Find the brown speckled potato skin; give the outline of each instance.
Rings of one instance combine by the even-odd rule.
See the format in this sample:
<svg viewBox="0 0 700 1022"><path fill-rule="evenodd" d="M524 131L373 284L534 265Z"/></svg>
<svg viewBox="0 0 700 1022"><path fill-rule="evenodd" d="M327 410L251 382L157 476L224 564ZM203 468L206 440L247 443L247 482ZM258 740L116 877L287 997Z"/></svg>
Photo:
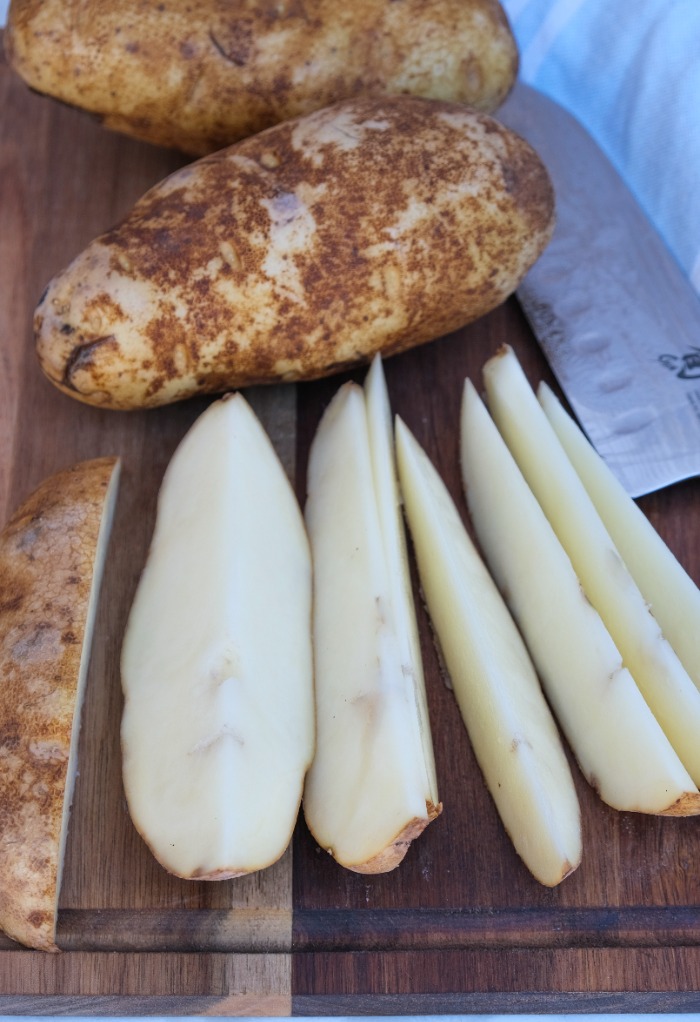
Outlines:
<svg viewBox="0 0 700 1022"><path fill-rule="evenodd" d="M455 330L500 304L514 289L549 240L553 226L553 195L548 175L531 147L490 117L460 106L408 97L351 100L296 121L284 123L178 171L144 195L121 225L94 241L49 286L36 312L35 326L40 366L58 387L82 401L111 408L147 407L251 384L317 378L368 360L379 350L385 357Z"/></svg>
<svg viewBox="0 0 700 1022"><path fill-rule="evenodd" d="M33 89L97 114L107 127L156 143L202 156L280 122L365 92L406 93L463 103L493 112L511 89L517 70L517 47L498 0L306 0L114 0L12 0L5 39L9 62Z"/></svg>
<svg viewBox="0 0 700 1022"><path fill-rule="evenodd" d="M61 836L64 799L69 798L71 735L80 713L81 660L88 655L85 641L96 552L108 490L119 464L115 458L104 458L82 463L47 479L15 513L0 535L0 795L0 927L15 940L40 950L55 951L56 907L60 878Z"/></svg>
<svg viewBox="0 0 700 1022"><path fill-rule="evenodd" d="M414 840L418 838L432 821L436 819L441 813L443 808L442 803L436 805L428 801L426 805L426 817L413 819L406 825L389 846L371 859L363 863L350 865L342 863L347 869L357 873L370 875L389 872L395 869L400 865Z"/></svg>

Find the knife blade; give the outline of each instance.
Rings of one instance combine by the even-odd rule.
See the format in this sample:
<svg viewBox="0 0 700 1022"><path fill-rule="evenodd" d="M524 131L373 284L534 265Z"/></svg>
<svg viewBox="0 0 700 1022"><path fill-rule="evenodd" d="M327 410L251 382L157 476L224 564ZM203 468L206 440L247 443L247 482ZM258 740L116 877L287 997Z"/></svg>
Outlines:
<svg viewBox="0 0 700 1022"><path fill-rule="evenodd" d="M496 116L535 147L550 172L556 196L557 224L552 241L516 291L519 302L577 419L597 450L632 497L645 494L700 473L700 300L663 240L605 154L577 120L553 100L520 81Z"/></svg>

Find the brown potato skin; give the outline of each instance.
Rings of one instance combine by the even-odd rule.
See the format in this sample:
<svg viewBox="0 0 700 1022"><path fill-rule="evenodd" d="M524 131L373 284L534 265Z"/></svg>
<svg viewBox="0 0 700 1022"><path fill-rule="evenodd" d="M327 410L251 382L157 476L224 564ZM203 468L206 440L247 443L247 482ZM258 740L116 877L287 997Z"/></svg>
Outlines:
<svg viewBox="0 0 700 1022"><path fill-rule="evenodd" d="M463 103L493 112L509 92L517 73L518 51L505 15L497 0L354 0L350 5L331 0L202 0L198 2L141 0L12 0L4 42L11 65L32 88L98 115L106 127L155 143L202 156L276 124L364 92L405 93Z"/></svg>
<svg viewBox="0 0 700 1022"><path fill-rule="evenodd" d="M375 856L363 863L355 864L339 863L352 872L369 875L389 872L395 869L400 865L413 841L419 837L430 823L434 821L442 812L443 807L442 803L435 804L426 802L426 817L413 819L405 826L390 845Z"/></svg>
<svg viewBox="0 0 700 1022"><path fill-rule="evenodd" d="M13 939L40 950L55 951L56 910L60 878L61 836L64 801L72 796L68 787L72 729L79 720L81 663L88 653L85 641L91 592L94 582L96 553L108 491L120 465L112 457L83 462L45 480L12 517L0 535L0 851L0 927Z"/></svg>
<svg viewBox="0 0 700 1022"><path fill-rule="evenodd" d="M456 105L408 97L364 97L280 125L178 171L145 195L118 227L94 241L49 286L34 316L38 355L43 370L58 387L82 401L111 408L151 407L203 393L268 382L317 378L369 360L379 350L386 356L451 332L500 304L515 288L548 241L553 227L553 191L542 162L525 142L490 117Z"/></svg>

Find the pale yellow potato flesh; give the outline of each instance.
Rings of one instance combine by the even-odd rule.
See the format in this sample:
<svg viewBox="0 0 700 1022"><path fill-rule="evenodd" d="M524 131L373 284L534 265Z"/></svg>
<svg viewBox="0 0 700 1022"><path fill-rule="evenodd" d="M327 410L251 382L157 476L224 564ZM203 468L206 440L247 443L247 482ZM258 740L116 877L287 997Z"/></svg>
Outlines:
<svg viewBox="0 0 700 1022"><path fill-rule="evenodd" d="M470 380L465 383L461 422L461 463L467 503L479 544L493 576L519 626L553 710L586 779L605 802L615 809L653 814L684 815L700 813L700 793L644 699L600 617L587 598L571 562Z"/></svg>
<svg viewBox="0 0 700 1022"><path fill-rule="evenodd" d="M700 692L691 680L648 607L533 392L512 349L504 349L484 366L484 379L489 407L498 427L535 496L566 551L586 595L600 615L644 697L694 782L700 783Z"/></svg>
<svg viewBox="0 0 700 1022"><path fill-rule="evenodd" d="M128 619L121 660L124 707L121 730L124 786L132 820L158 861L170 872L186 879L218 880L253 872L271 865L285 853L297 818L305 773L313 755L314 723L311 637L311 569L308 542L296 497L265 431L241 394L215 401L195 422L173 456L162 483L152 544Z"/></svg>
<svg viewBox="0 0 700 1022"><path fill-rule="evenodd" d="M344 384L326 410L313 442L309 460L306 517L314 568L314 647L317 735L315 757L307 777L304 796L304 817L316 841L344 867L363 873L385 872L398 866L412 841L440 812L423 677L395 478L391 424L380 364L375 362L366 393L356 384Z"/></svg>
<svg viewBox="0 0 700 1022"><path fill-rule="evenodd" d="M696 686L700 689L700 590L640 508L630 496L547 385L541 382L537 392L540 403L612 539L662 631Z"/></svg>
<svg viewBox="0 0 700 1022"><path fill-rule="evenodd" d="M491 112L498 107L514 83L518 62L517 47L501 5L495 0L359 0L343 5L331 0L284 0L274 3L246 3L241 0L200 0L195 4L91 0L11 0L4 42L10 65L34 89L96 114L106 127L149 141L202 156L278 123L362 93L407 93L462 103Z"/></svg>
<svg viewBox="0 0 700 1022"><path fill-rule="evenodd" d="M399 96L359 98L277 126L180 170L146 193L121 224L95 240L51 281L37 308L34 324L39 362L47 377L66 394L90 404L119 409L153 407L205 392L214 393L248 385L319 377L441 337L499 305L513 291L549 240L554 220L552 187L542 162L524 141L488 116L454 104Z"/></svg>
<svg viewBox="0 0 700 1022"><path fill-rule="evenodd" d="M117 493L120 468L118 459L107 457L78 464L45 480L12 516L0 535L0 802L4 816L0 832L0 927L15 940L38 950L57 951L56 928L59 897L71 802L76 774L81 711L98 597Z"/></svg>
<svg viewBox="0 0 700 1022"><path fill-rule="evenodd" d="M373 360L364 385L365 402L375 493L391 595L391 601L396 622L396 635L401 663L410 665L416 713L410 718L417 731L411 738L413 744L417 738L423 751L422 762L425 769L425 785L430 794L430 800L435 806L439 804L437 779L426 689L405 534L403 508L397 470L391 409L381 357L377 355Z"/></svg>
<svg viewBox="0 0 700 1022"><path fill-rule="evenodd" d="M495 584L468 535L450 495L430 460L401 420L396 421L396 442L400 481L426 603L455 694L472 746L506 831L527 868L542 885L556 886L579 866L582 853L580 809L571 771L554 721L523 640Z"/></svg>

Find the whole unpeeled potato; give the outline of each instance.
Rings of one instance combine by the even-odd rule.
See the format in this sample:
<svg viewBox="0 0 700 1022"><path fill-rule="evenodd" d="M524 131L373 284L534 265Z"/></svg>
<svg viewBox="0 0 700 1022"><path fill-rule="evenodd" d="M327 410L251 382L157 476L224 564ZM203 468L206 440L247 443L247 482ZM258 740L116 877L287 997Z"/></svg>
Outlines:
<svg viewBox="0 0 700 1022"><path fill-rule="evenodd" d="M12 0L5 40L10 63L32 88L99 115L106 126L146 140L202 156L289 118L303 115L362 92L403 93L456 101L492 112L506 96L517 73L517 48L498 0L310 0L203 0L199 2L136 0Z"/></svg>
<svg viewBox="0 0 700 1022"><path fill-rule="evenodd" d="M553 193L545 168L529 145L490 117L457 105L408 97L355 99L278 126L178 171L147 193L119 226L93 241L48 287L36 311L35 327L41 367L59 388L82 401L111 408L153 407L203 392L218 392L250 384L316 378L368 360L378 351L388 355L451 332L503 302L545 246L553 229Z"/></svg>

